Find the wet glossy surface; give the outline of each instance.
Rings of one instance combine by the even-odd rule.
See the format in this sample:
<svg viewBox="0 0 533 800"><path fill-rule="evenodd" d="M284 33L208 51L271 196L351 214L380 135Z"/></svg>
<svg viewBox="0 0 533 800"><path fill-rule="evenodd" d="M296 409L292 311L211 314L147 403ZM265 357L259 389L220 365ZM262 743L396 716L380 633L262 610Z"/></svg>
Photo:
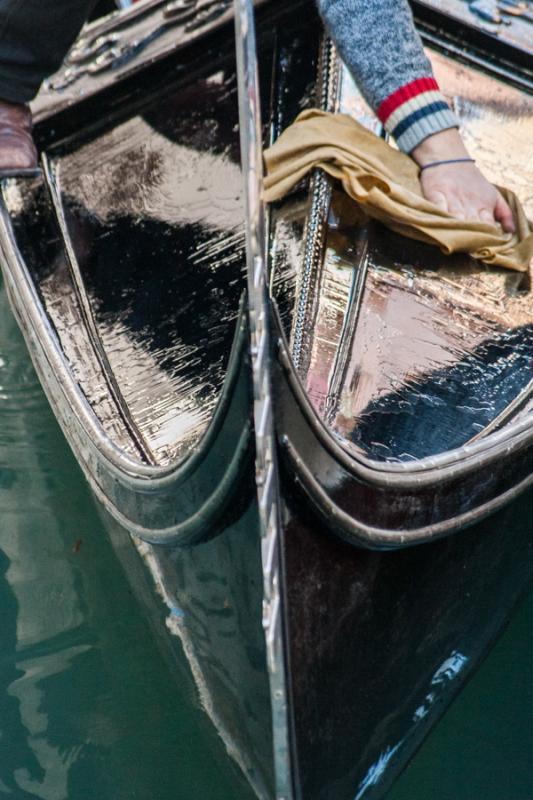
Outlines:
<svg viewBox="0 0 533 800"><path fill-rule="evenodd" d="M123 424L91 339L90 316L129 414L159 464L189 455L210 421L226 375L243 287L243 226L233 42L219 52L217 65L193 71L187 83L148 93L142 108L127 109L104 130L87 137L84 131L51 157L51 179L9 184L4 193L21 253L76 381L87 398L103 429L123 451L140 459ZM148 526L163 528L202 509L201 545L154 548L137 542L152 573L149 577L132 547L129 533L107 518L105 524L135 591L153 616L174 673L188 662L184 680L190 690L193 680L200 702L210 719L201 717L213 738L217 735L262 799L272 795L271 713L262 624L262 572L251 453L245 449L240 472L225 490L225 504L209 528L202 502L211 489L217 489L246 427L249 413L248 370L237 359L240 380L210 448L199 461L199 477L191 470L186 479L166 487L169 497L159 502L158 488L133 483L129 498ZM75 258L69 263L50 201L56 186ZM175 781L174 790L183 797L235 796L227 786L199 788ZM101 462L88 466L80 459L92 479L115 486L115 475L107 476ZM111 499L125 515L128 511L128 494L120 485ZM251 791L238 779L232 791L248 797ZM86 295L89 305L89 316L80 299ZM81 284L77 286L75 264L80 268ZM211 757L208 741L202 757Z"/></svg>
<svg viewBox="0 0 533 800"><path fill-rule="evenodd" d="M5 197L22 254L75 377L106 432L124 452L129 444L123 430L111 429L108 411L113 399L91 346L90 317L132 419L160 463L189 454L208 424L225 378L244 281L243 270L243 225L233 41L219 51L216 67L196 63L186 84L148 93L142 108L126 109L111 126L87 138L84 132L52 155L48 187L41 181L6 187ZM204 522L201 546L153 549L139 544L158 584L150 585L131 550L129 535L108 519L109 532L132 579L133 590L152 608L159 592L167 605L163 642L173 645L179 664L184 649L201 702L228 751L263 799L273 793L270 695L263 648L261 559L251 453L245 447L240 471L230 486L223 486L225 506L209 528L202 502L214 482L217 490L249 419L248 371L240 357L241 378L220 425L198 463L211 474L198 477L191 468L183 481L166 481L170 502L158 517L158 486L132 484L129 498L150 526L164 528L188 513ZM56 185L74 257L68 263L50 200ZM80 461L95 482L119 483L114 474L106 475L104 459L88 464ZM126 514L126 492L121 485L111 499ZM270 68L272 57L267 45L265 57ZM86 291L90 313L82 306ZM75 264L82 279L77 287ZM39 331L48 346L47 331Z"/></svg>
<svg viewBox="0 0 533 800"><path fill-rule="evenodd" d="M467 484L400 497L392 491L377 492L371 480L362 487L318 444L316 434L302 425L293 395L276 408L285 439L301 457L300 471L288 457L283 474L288 625L293 676L293 703L302 797L341 800L383 798L390 784L482 657L533 573L530 522L531 492L486 521L440 541L394 553L377 553L351 547L332 536L334 502L358 523L389 526L401 534L417 522L420 509L435 511L435 517L453 516L480 498L480 488L495 478L490 467L481 480L474 466ZM532 295L524 293L515 274L479 267L460 257L451 263L434 251L394 237L373 224L362 226L339 196L334 194L324 260L318 257L313 280L317 282L316 303L307 304L300 374L315 408L340 439L359 434L358 452L398 459L440 451L470 438L531 380ZM491 165L493 180L516 169L506 159L518 158L517 187L525 203L530 204L530 177L523 183L524 151L532 129L521 96L482 77L475 86L467 69L445 74L458 111L469 120L476 157ZM293 345L298 307L304 287L303 254L296 241L310 209L305 186L274 210L271 249L274 271L273 285L282 307L285 332ZM320 514L313 511L310 483L302 480L304 466L328 496ZM515 480L519 459L507 467L507 480ZM508 142L502 158L498 153L499 130ZM383 396L383 414L369 414ZM350 97L349 109L360 111L360 104ZM439 56L438 68L451 69ZM360 398L357 421L353 406Z"/></svg>
<svg viewBox="0 0 533 800"><path fill-rule="evenodd" d="M169 639L180 660L183 647L202 704L230 756L246 776L259 800L271 800L275 791L269 679L266 667L265 639L262 624L262 574L259 529L253 474L250 469L240 486L239 496L228 513L218 522L216 531L205 527L203 541L193 547L140 547L155 579L156 592L164 599L167 615L163 635ZM128 571L133 590L138 593L140 584L138 567L121 554L121 561ZM125 533L107 520L106 526L115 544L124 550Z"/></svg>
<svg viewBox="0 0 533 800"><path fill-rule="evenodd" d="M459 23L482 31L498 40L523 51L525 56L524 62L533 55L533 37L531 31L533 20L533 5L530 0L470 0L418 0L415 4L415 12L419 6L442 12L451 17Z"/></svg>
<svg viewBox="0 0 533 800"><path fill-rule="evenodd" d="M393 555L363 552L324 535L324 528L299 516L303 506L289 495L287 514L287 559L297 725L303 798L351 799L381 793L394 769L408 756L438 713L439 702L446 702L502 623L531 570L528 508L531 497L523 496L521 514L509 509L461 539L460 549L454 539ZM140 158L136 128L123 119L105 141L120 161L128 152L132 168L115 175L110 164L104 183L97 158L89 159L93 142L83 142L73 158L77 181L67 182L73 170L62 176L62 154L56 172L67 208L72 239L90 291L92 306L125 395L129 392L128 374L131 363L136 378L149 373L139 384L142 392L127 395L132 408L142 424L144 386L160 379L159 369L152 372L151 352L162 355L153 318L179 323L165 304L161 287L154 294L160 308L150 306L154 276L146 271L146 261L158 256L131 243L133 237L142 244L144 231L175 224L162 214L161 185L152 153L161 154L166 170L166 122L156 114L149 119L143 110L134 118L150 144L146 158ZM261 765L269 746L263 715L268 711L261 640L259 581L249 562L258 563L256 521L252 504L243 509L236 506L231 513L242 516L230 532L188 550L159 552L156 559L161 570L167 627L190 647L189 659L214 687L230 729L225 743L248 741L247 748L261 768L251 767L258 784L269 785L272 775ZM168 346L170 371L174 380L181 365L172 361L175 330L162 329L161 337ZM291 293L296 271L277 282L286 292L285 317L290 323ZM298 233L298 207L293 205L294 213L286 228L285 251L291 254L290 237ZM209 135L201 126L193 163L202 177L202 134ZM195 331L196 317L185 308L181 336ZM210 788L183 789L184 796L210 797ZM195 208L203 209L193 175L190 179ZM165 242L159 247L170 264L175 251ZM117 232L118 249L106 242L105 231ZM165 278L175 294L180 282L167 270ZM138 174L151 189L147 197L135 182ZM131 147L116 133L124 123ZM179 217L178 231L197 222ZM124 546L119 532L110 531L119 550ZM142 594L142 583L134 572L133 586ZM338 213L334 235L343 238ZM113 187L112 204L101 186ZM169 207L174 212L175 196L170 196ZM143 585L153 603L153 589ZM146 319L146 327L138 325L140 315ZM130 269L137 276L128 285ZM206 367L212 367L207 346ZM144 351L140 366L137 346ZM345 291L340 281L335 295ZM192 256L186 264L198 267ZM134 297L138 284L143 295ZM124 211L115 218L115 206ZM131 558L120 552L124 564ZM87 157L76 161L85 148ZM58 268L53 257L46 262Z"/></svg>
<svg viewBox="0 0 533 800"><path fill-rule="evenodd" d="M324 258L318 275L317 304L307 322L303 379L312 403L334 434L376 459L406 461L452 449L481 434L522 392L526 392L533 377L531 357L533 338L533 296L518 273L483 266L464 256L444 257L434 248L403 239L374 223L359 223L353 207L340 192L333 193ZM533 173L529 156L529 142L533 140L533 101L528 96L485 75L432 53L436 77L461 119L467 146L492 182L509 186L518 194L529 216L533 219ZM372 117L362 106L351 81L345 79L340 108L372 126ZM287 281L285 265L290 244L280 226L278 284Z"/></svg>
<svg viewBox="0 0 533 800"><path fill-rule="evenodd" d="M77 300L67 257L62 244L62 238L51 208L50 199L42 178L22 181L10 180L3 183L3 196L10 213L18 247L27 269L32 277L40 300L46 308L52 326L59 339L68 364L83 394L88 400L106 434L121 446L128 455L135 457L139 456L115 404L111 397L95 351L87 341L86 328L81 307Z"/></svg>
<svg viewBox="0 0 533 800"><path fill-rule="evenodd" d="M239 163L236 90L232 51L226 61L190 82L154 96L139 113L127 114L110 129L81 145L74 141L65 153L52 159L51 168L60 196L70 237L100 339L114 377L136 427L157 464L185 456L194 447L208 425L224 381L244 279L241 175ZM39 197L33 199L16 228L27 242L24 258L38 265L35 275L49 315L62 335L62 347L71 359L72 370L103 425L123 450L134 452L121 431L116 432L104 405L110 403L101 374L96 380L83 340L88 334L74 326L75 302L69 273L51 251L57 231L50 231L48 252L34 226L42 227L46 214L34 215ZM11 194L10 208L16 216L18 198ZM32 248L40 247L40 254L30 257Z"/></svg>
<svg viewBox="0 0 533 800"><path fill-rule="evenodd" d="M159 96L141 114L119 124L106 134L53 162L70 231L99 332L117 382L136 423L159 462L184 455L196 443L208 424L224 379L243 282L243 245L240 167L238 163L235 77L230 62L177 92ZM193 97L196 111L189 114Z"/></svg>
<svg viewBox="0 0 533 800"><path fill-rule="evenodd" d="M166 660L167 641L155 638L147 617L133 596L83 478L51 414L0 285L0 645L0 795L11 800L165 800L202 798L209 800L250 800L254 797L202 709L185 657L177 647L172 661ZM162 627L166 612L126 537L121 536L121 546L137 561L139 594L151 592L151 620ZM220 623L221 638L229 629L230 610ZM211 579L204 574L197 577L209 587Z"/></svg>
<svg viewBox="0 0 533 800"><path fill-rule="evenodd" d="M512 608L533 577L533 557L529 511L532 499L531 492L484 522L438 542L389 553L370 552L350 546L327 533L327 525L304 507L301 492L292 493L287 479L285 493L287 596L294 709L303 800L382 800L393 781L469 676L506 622ZM448 800L456 794L417 794L411 782L411 798ZM466 792L461 796L478 799L478 795ZM446 762L446 749L438 757ZM454 727L454 736L460 738L460 730Z"/></svg>
<svg viewBox="0 0 533 800"><path fill-rule="evenodd" d="M69 106L136 73L148 63L153 63L198 39L207 32L232 19L230 0L194 0L190 3L165 2L161 0L148 0L131 9L97 22L86 28L68 56L62 69L48 80L33 105L35 115L37 119Z"/></svg>
<svg viewBox="0 0 533 800"><path fill-rule="evenodd" d="M197 696L184 667L177 677L163 656L139 605L135 602L80 473L48 407L3 294L0 289L0 596L2 657L0 661L1 750L0 779L5 798L25 800L151 800L157 785L157 800L250 800L255 797L231 767L231 762L197 705ZM532 701L530 676L532 597L503 641L436 729L390 795L390 800L472 800L472 798L530 800L533 784L530 713ZM214 622L211 633L225 654L232 650L237 595L221 580L218 571L199 571L198 582L191 585L192 623L201 630L206 617ZM240 554L252 554L243 530L241 541L213 546L212 554L226 563ZM220 671L220 680L242 687L241 673L225 674L220 662L211 662L211 670ZM321 751L328 731L328 716L324 714L319 723ZM137 558L121 535L118 545L141 569ZM186 586L191 575L182 566L178 570ZM148 576L142 576L147 594L152 591ZM251 663L257 665L258 650L250 651ZM316 607L316 590L306 608ZM208 640L203 637L200 648L205 654ZM157 604L161 618L170 612ZM453 685L453 669L445 680ZM197 605L198 594L208 600Z"/></svg>

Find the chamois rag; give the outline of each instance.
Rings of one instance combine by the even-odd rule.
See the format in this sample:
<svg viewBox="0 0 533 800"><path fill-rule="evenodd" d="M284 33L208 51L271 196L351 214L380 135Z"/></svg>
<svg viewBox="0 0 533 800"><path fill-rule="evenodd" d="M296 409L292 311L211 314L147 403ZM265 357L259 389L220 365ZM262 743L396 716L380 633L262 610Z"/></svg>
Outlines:
<svg viewBox="0 0 533 800"><path fill-rule="evenodd" d="M410 157L395 149L347 115L327 113L313 108L300 114L265 153L266 174L264 182L264 199L269 202L280 199L312 169L318 167L340 181L346 193L362 207L366 213L402 235L439 246L444 253L465 252L486 263L525 272L533 261L533 224L529 222L516 195L507 189L498 187L513 211L516 228L515 234L504 233L499 227L480 221L459 220L425 199L420 186L418 167Z"/></svg>

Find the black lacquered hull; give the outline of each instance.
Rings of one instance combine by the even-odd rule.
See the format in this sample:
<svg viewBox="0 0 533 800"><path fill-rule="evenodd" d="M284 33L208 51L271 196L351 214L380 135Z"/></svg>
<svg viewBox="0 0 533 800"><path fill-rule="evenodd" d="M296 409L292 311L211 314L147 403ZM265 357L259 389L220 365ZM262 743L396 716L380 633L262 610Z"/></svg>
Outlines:
<svg viewBox="0 0 533 800"><path fill-rule="evenodd" d="M299 795L303 800L348 800L384 797L387 789L492 644L533 575L533 531L530 520L531 491L509 507L457 536L403 551L382 553L360 550L338 540L318 517L304 513L300 495L291 492L285 496L287 520L284 542L286 573L286 608L292 683L292 702Z"/></svg>
<svg viewBox="0 0 533 800"><path fill-rule="evenodd" d="M531 483L533 453L529 441L531 434L527 427L516 440L498 442L484 452L451 460L449 464L419 473L409 473L380 471L372 464L351 458L329 435L312 411L288 362L284 345L280 343L278 351L280 362L275 369L279 388L278 418L280 427L280 456L294 476L301 492L302 502L309 503L322 517L328 529L351 543L372 549L396 549L437 539L470 526L517 498Z"/></svg>
<svg viewBox="0 0 533 800"><path fill-rule="evenodd" d="M154 90L149 73L143 76L145 93L141 105L116 86L116 110L88 134L85 115L77 107L79 130L44 155L42 173L33 178L9 179L3 183L3 246L8 290L36 364L63 426L98 497L119 522L138 535L161 541L172 538L191 543L224 510L243 472L249 470L252 449L245 310L244 241L234 47L230 29L220 36L217 63L204 64L193 52L187 77L178 76L171 85Z"/></svg>
<svg viewBox="0 0 533 800"><path fill-rule="evenodd" d="M287 635L295 795L302 800L356 800L385 797L388 788L503 629L533 574L532 526L530 519L533 438L529 413L531 296L513 276L416 246L368 220L343 222L341 193L316 174L307 187L298 187L271 212L271 245L274 293L272 366L282 498L285 626ZM532 128L531 77L521 71L525 49L509 71L507 84L492 59L489 37L484 41L483 70L463 39L463 62L454 62L457 26L439 18L443 27L430 26L431 13L421 26L443 88L471 121L469 141L491 175L509 158L516 161L506 174L520 190L527 147L519 131ZM321 105L368 120L368 108L352 95L344 108L342 80L325 70ZM500 155L495 113L517 145ZM478 303L479 316L472 303L462 314L461 301L468 295ZM463 344L451 346L458 318ZM527 30L523 19L513 32Z"/></svg>
<svg viewBox="0 0 533 800"><path fill-rule="evenodd" d="M182 665L185 657L201 703L227 751L249 786L248 794L267 800L276 796L272 695L263 622L263 557L254 480L252 406L245 286L244 219L233 21L223 2L209 24L180 31L185 41L178 60L171 35L133 66L134 78L106 73L60 96L48 88L38 102L39 136L46 145L40 172L31 177L5 179L2 184L2 260L9 298L50 403L102 509L110 535L135 590L150 613L166 651ZM272 29L266 25L261 47L266 64L263 101L268 106L273 45ZM160 22L162 4L153 3L154 20L142 13L137 34L144 35ZM90 96L101 98L107 115L93 125ZM204 27L207 36L199 50L189 46ZM120 35L136 38L125 22L118 18ZM194 10L205 23L203 2Z"/></svg>
<svg viewBox="0 0 533 800"><path fill-rule="evenodd" d="M339 108L339 63L322 34L314 3L259 3L257 57L262 85L239 110L231 3L200 0L191 6L153 1L85 33L66 66L36 101L37 132L45 150L39 175L3 180L0 232L6 287L50 403L102 507L111 539L171 658L187 662L201 702L231 756L260 800L356 800L381 797L498 634L533 572L529 510L533 444L528 358L531 322L523 286L483 270L422 253L416 273L413 247L374 227L343 226L332 189L316 175L264 215L256 182L260 226L249 211L252 157L238 142L256 109L256 138L267 145L306 107ZM385 374L395 354L376 360L371 334L383 323L403 318L408 282L433 282L422 325L411 333L417 378L442 405L468 375L490 368L505 341L505 370L478 384L499 393L482 422L456 405L433 444L418 421L422 392L391 381L367 403L359 376ZM504 71L494 64L478 26L474 55L461 39L469 74L456 64L458 24L421 4L423 34L453 93L459 91L474 123L491 100L496 79L509 137L531 122L531 106L519 101L529 84L520 58L511 63L528 21L512 24L513 41L501 44L509 60ZM463 273L470 282L469 302L486 281L514 304L513 335L505 334L507 306L477 320L477 347L464 345L446 362L442 341L434 370L423 346L427 320L448 324L452 282L463 293ZM256 261L248 240L270 222L270 272L261 305L246 297L246 243L251 286L261 264L263 236L255 236ZM94 46L111 31L119 32L128 55L100 72ZM374 302L384 274L395 302ZM408 408L406 425L390 423L401 403ZM362 308L380 323L364 330ZM418 450L404 447L416 427ZM509 379L506 395L497 386L501 375ZM266 334L260 350L254 337L261 327ZM485 86L479 106L472 85ZM88 66L71 80L75 63ZM268 438L266 419L273 423L275 438ZM362 267L361 251L375 259Z"/></svg>
<svg viewBox="0 0 533 800"><path fill-rule="evenodd" d="M134 593L151 622L156 638L179 682L189 687L206 714L206 724L213 726L212 745L232 760L241 776L239 798L268 800L276 796L275 787L269 680L262 623L262 570L255 490L250 470L241 482L238 500L218 520L214 530L204 526L204 538L192 547L150 545L135 539L108 514L103 511L102 518Z"/></svg>

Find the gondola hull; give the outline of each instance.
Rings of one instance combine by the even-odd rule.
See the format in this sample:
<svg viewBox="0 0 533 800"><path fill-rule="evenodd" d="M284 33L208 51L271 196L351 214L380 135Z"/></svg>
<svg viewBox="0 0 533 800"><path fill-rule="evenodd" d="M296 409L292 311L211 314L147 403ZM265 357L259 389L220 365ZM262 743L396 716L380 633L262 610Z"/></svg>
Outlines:
<svg viewBox="0 0 533 800"><path fill-rule="evenodd" d="M382 798L430 730L477 667L505 627L517 602L529 588L533 574L533 544L530 509L533 496L530 490L503 509L456 535L400 551L373 551L348 544L312 505L289 464L281 464L284 505L285 610L291 680L291 711L294 728L296 774L300 783L297 797L336 800ZM285 384L281 393L291 391Z"/></svg>
<svg viewBox="0 0 533 800"><path fill-rule="evenodd" d="M307 3L258 3L257 52L249 1L237 2L237 65L230 3L167 4L152 0L87 30L62 69L36 101L37 130L44 152L41 172L32 177L3 179L0 230L3 272L11 304L52 407L96 497L118 557L171 658L186 658L202 705L259 800L357 800L382 796L502 630L533 574L533 544L528 516L533 435L527 419L508 441L502 434L417 467L379 464L353 454L315 410L294 350L295 277L279 273L276 252L279 239L298 269L310 250L321 270L324 248L312 233L328 223L329 206L314 216L313 184L304 187L290 214L277 207L268 218L260 200L261 140L277 135L303 106L329 102L335 59L322 43L315 9ZM426 41L454 54L458 20L443 34L424 4L418 4ZM123 53L99 73L95 46L111 33L120 34ZM518 60L509 70L514 87L527 83ZM516 23L516 42L502 46L511 63L523 29ZM271 284L265 283L267 232ZM105 113L96 125L91 118L98 103ZM254 57L258 56L261 84L256 84Z"/></svg>

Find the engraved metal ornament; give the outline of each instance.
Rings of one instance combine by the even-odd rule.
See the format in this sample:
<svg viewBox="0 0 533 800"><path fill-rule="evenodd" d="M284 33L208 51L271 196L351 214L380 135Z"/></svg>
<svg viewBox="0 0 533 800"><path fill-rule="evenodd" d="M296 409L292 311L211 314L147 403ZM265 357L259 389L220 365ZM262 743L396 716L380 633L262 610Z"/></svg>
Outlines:
<svg viewBox="0 0 533 800"><path fill-rule="evenodd" d="M288 730L287 690L283 641L283 627L280 590L280 539L281 533L278 483L270 363L269 306L266 253L265 208L262 199L262 141L260 99L257 65L253 5L252 0L234 0L242 168L244 177L249 317L253 385L256 456L256 481L262 545L263 577L263 619L271 693L272 719L276 781L276 800L292 800L293 795Z"/></svg>

